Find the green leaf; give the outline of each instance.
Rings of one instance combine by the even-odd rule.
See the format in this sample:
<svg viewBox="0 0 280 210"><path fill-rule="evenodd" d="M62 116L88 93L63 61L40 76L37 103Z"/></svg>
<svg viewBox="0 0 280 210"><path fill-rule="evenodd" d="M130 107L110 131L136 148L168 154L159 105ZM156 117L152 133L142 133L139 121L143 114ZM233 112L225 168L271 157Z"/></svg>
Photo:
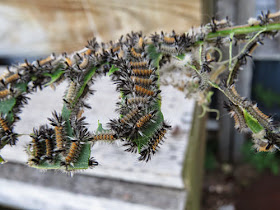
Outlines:
<svg viewBox="0 0 280 210"><path fill-rule="evenodd" d="M12 111L12 110L16 103L16 99L15 98L11 98L6 100L0 101L0 112L4 114L7 114Z"/></svg>
<svg viewBox="0 0 280 210"><path fill-rule="evenodd" d="M73 131L69 121L71 113L71 110L68 109L65 103L62 110L62 118L66 121L65 126L65 130L68 136L73 137Z"/></svg>
<svg viewBox="0 0 280 210"><path fill-rule="evenodd" d="M85 143L81 148L80 155L75 163L74 162L74 167L70 166L68 166L68 170L66 171L70 171L79 170L88 169L89 166L88 166L91 150L91 144L89 143ZM61 166L61 160L59 157L54 163L50 163L46 161L39 165L32 165L32 167L40 169L59 169L64 170L65 168L65 166Z"/></svg>
<svg viewBox="0 0 280 210"><path fill-rule="evenodd" d="M182 54L175 57L182 61L183 59L184 61L185 55L186 54Z"/></svg>
<svg viewBox="0 0 280 210"><path fill-rule="evenodd" d="M153 63L154 66L158 68L159 68L159 63L162 58L162 53L161 53L157 51L155 46L151 44L148 47L148 54L150 59L152 59Z"/></svg>
<svg viewBox="0 0 280 210"><path fill-rule="evenodd" d="M112 75L114 72L119 70L119 68L118 68L113 65L112 65L108 73L108 76Z"/></svg>
<svg viewBox="0 0 280 210"><path fill-rule="evenodd" d="M86 74L84 78L84 80L82 85L75 98L75 100L74 104L76 104L81 95L82 95L85 88L87 84L91 79L92 77L95 73L97 69L97 67L93 67L95 68L90 69Z"/></svg>
<svg viewBox="0 0 280 210"><path fill-rule="evenodd" d="M215 93L213 91L209 91L207 94L206 98L208 103L211 103L212 99L211 101L212 95Z"/></svg>
<svg viewBox="0 0 280 210"><path fill-rule="evenodd" d="M158 100L158 103L150 110L158 110L158 112L156 116L156 118L154 118L155 123L153 123L149 124L143 131L142 130L143 136L139 136L141 135L139 134L138 138L131 140L136 143L138 147L138 151L140 151L143 146L147 144L154 134L155 130L157 130L159 126L163 123L164 119L163 115L160 109L160 103Z"/></svg>
<svg viewBox="0 0 280 210"><path fill-rule="evenodd" d="M50 85L56 81L60 78L63 73L64 75L64 71L62 69L58 68L58 69L51 74L52 73L43 73L44 76L48 76L51 77L51 81L46 84L45 85L45 86L49 86Z"/></svg>
<svg viewBox="0 0 280 210"><path fill-rule="evenodd" d="M26 92L27 90L28 83L17 83L16 85L15 83L15 88L19 89L21 93L22 92Z"/></svg>
<svg viewBox="0 0 280 210"><path fill-rule="evenodd" d="M257 119L256 119L251 115L244 109L243 108L244 117L247 125L251 130L253 133L257 133L263 130L264 129L259 123Z"/></svg>

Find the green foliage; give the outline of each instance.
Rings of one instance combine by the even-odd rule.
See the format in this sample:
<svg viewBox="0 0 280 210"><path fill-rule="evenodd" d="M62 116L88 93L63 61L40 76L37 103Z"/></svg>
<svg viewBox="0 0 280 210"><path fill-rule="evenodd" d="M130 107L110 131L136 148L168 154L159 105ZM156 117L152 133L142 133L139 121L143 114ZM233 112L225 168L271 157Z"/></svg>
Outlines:
<svg viewBox="0 0 280 210"><path fill-rule="evenodd" d="M217 169L219 165L216 154L217 154L217 148L218 146L214 138L212 141L212 139L207 141L206 150L205 156L204 165L205 170L209 170L209 171Z"/></svg>
<svg viewBox="0 0 280 210"><path fill-rule="evenodd" d="M245 120L247 125L252 131L253 133L257 133L263 130L263 128L260 124L257 119L256 119L251 115L244 109L243 111Z"/></svg>

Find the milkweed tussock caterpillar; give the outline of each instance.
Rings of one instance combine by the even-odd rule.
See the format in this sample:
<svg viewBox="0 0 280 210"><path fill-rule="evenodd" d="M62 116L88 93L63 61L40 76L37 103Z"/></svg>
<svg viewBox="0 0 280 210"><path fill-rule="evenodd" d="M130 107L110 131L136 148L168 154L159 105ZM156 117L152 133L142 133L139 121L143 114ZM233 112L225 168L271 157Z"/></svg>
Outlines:
<svg viewBox="0 0 280 210"><path fill-rule="evenodd" d="M1 126L0 135L0 147L2 147L2 143L5 142L9 143L11 146L16 144L17 140L18 140L17 138L18 134L16 133L14 133L12 124L8 121L7 115L1 114L0 117L0 128ZM15 116L13 117L17 118L17 116Z"/></svg>
<svg viewBox="0 0 280 210"><path fill-rule="evenodd" d="M238 105L242 105L244 102L245 98L242 98L237 92L234 85L232 85L228 88L227 88L223 86L222 87L224 91L225 94L233 104Z"/></svg>
<svg viewBox="0 0 280 210"><path fill-rule="evenodd" d="M131 78L133 82L144 86L149 86L153 84L153 83L157 81L157 78L155 77L152 79L147 79L135 76L131 76L130 78Z"/></svg>
<svg viewBox="0 0 280 210"><path fill-rule="evenodd" d="M65 99L68 103L72 103L74 101L75 95L77 88L77 83L75 81L71 81L66 95L65 98Z"/></svg>
<svg viewBox="0 0 280 210"><path fill-rule="evenodd" d="M80 64L78 66L79 69L84 69L88 67L90 62L89 61L89 56L85 55L82 57L82 60Z"/></svg>
<svg viewBox="0 0 280 210"><path fill-rule="evenodd" d="M150 90L138 85L135 85L135 91L137 95L148 96L156 96L154 95L157 93L152 90Z"/></svg>
<svg viewBox="0 0 280 210"><path fill-rule="evenodd" d="M149 113L143 116L139 119L138 120L136 123L137 128L141 128L142 127L154 117L157 112L157 110L154 110Z"/></svg>
<svg viewBox="0 0 280 210"><path fill-rule="evenodd" d="M61 164L66 166L66 170L67 169L69 165L74 166L75 161L76 161L80 154L81 144L78 140L73 140L71 143L69 150L65 158L65 161L61 163Z"/></svg>
<svg viewBox="0 0 280 210"><path fill-rule="evenodd" d="M149 139L148 145L143 148L140 152L140 157L137 159L140 161L146 161L146 162L150 160L151 159L151 155L156 153L157 149L162 142L167 131L167 130L171 128L166 122L163 122L160 126L155 132L151 138L152 139Z"/></svg>
<svg viewBox="0 0 280 210"><path fill-rule="evenodd" d="M125 102L127 105L140 104L145 104L149 103L152 99L152 97L134 97L132 98L126 98Z"/></svg>
<svg viewBox="0 0 280 210"><path fill-rule="evenodd" d="M5 118L4 120L4 118L1 114L0 119L0 125L4 132L11 132L11 131L10 127L9 127L7 122Z"/></svg>
<svg viewBox="0 0 280 210"><path fill-rule="evenodd" d="M104 132L102 133L96 134L91 137L92 139L92 141L103 141L101 140L108 141L112 141L117 139L117 135L115 133L111 132Z"/></svg>
<svg viewBox="0 0 280 210"><path fill-rule="evenodd" d="M262 10L261 15L258 16L258 20L260 20L260 21L259 25L263 25L267 24L271 22L275 23L280 22L280 11L279 11L275 13L270 13L270 11L269 11L265 14Z"/></svg>
<svg viewBox="0 0 280 210"><path fill-rule="evenodd" d="M31 165L36 164L34 165L39 165L39 163L43 160L41 159L45 153L46 148L45 147L44 142L42 142L40 131L36 129L33 129L33 134L30 135L31 139L32 138L30 146L31 146L31 150L29 154L30 158L29 156L28 164Z"/></svg>
<svg viewBox="0 0 280 210"><path fill-rule="evenodd" d="M139 37L138 44L138 48L143 49L144 47L144 38L143 37Z"/></svg>
<svg viewBox="0 0 280 210"><path fill-rule="evenodd" d="M272 136L276 137L275 136L275 135L278 137L274 138L271 139L271 135L268 135L267 134L266 130L263 130L257 133L252 134L253 140L253 144L254 142L253 148L258 152L274 152L277 148L279 151L279 147L275 144L277 138L279 138L277 134L272 134Z"/></svg>
<svg viewBox="0 0 280 210"><path fill-rule="evenodd" d="M64 133L64 126L65 122L62 117L61 115L57 114L57 112L53 112L53 118L48 118L51 123L52 126L54 126L55 135L56 143L56 147L58 151L65 151Z"/></svg>
<svg viewBox="0 0 280 210"><path fill-rule="evenodd" d="M206 27L210 27L212 32L216 32L216 31L230 27L231 27L232 23L230 22L228 17L227 17L224 19L220 20L216 20L215 17L213 17L210 24L207 24Z"/></svg>
<svg viewBox="0 0 280 210"><path fill-rule="evenodd" d="M129 63L132 68L134 69L135 68L139 69L146 68L150 65L149 64L147 61L141 61L137 62L131 61Z"/></svg>
<svg viewBox="0 0 280 210"><path fill-rule="evenodd" d="M10 71L8 68L5 72L0 75L0 81L4 80L6 77L10 75Z"/></svg>
<svg viewBox="0 0 280 210"><path fill-rule="evenodd" d="M150 69L132 69L133 74L137 76L149 76L153 74L154 72L154 70Z"/></svg>
<svg viewBox="0 0 280 210"><path fill-rule="evenodd" d="M135 48L133 46L130 50L130 52L131 56L135 59L141 59L142 57L142 53L136 52Z"/></svg>
<svg viewBox="0 0 280 210"><path fill-rule="evenodd" d="M4 78L4 84L6 85L10 83L12 83L18 80L19 78L20 80L20 76L19 73L16 73L12 74Z"/></svg>
<svg viewBox="0 0 280 210"><path fill-rule="evenodd" d="M46 64L51 64L51 62L53 62L56 58L55 54L53 52L51 55L44 59L40 60L37 61L38 65L41 66L48 65Z"/></svg>
<svg viewBox="0 0 280 210"><path fill-rule="evenodd" d="M125 124L123 123L128 123L136 117L141 110L142 109L139 105L138 107L133 109L130 111L120 119L120 123Z"/></svg>
<svg viewBox="0 0 280 210"><path fill-rule="evenodd" d="M230 102L231 103L224 103L224 107L227 109L231 116L232 117L234 118L235 124L235 128L241 132L247 131L248 129L248 128L243 115L243 111L237 106Z"/></svg>
<svg viewBox="0 0 280 210"><path fill-rule="evenodd" d="M0 90L0 99L2 99L6 98L12 94L10 93L12 93L10 89L3 89L5 90Z"/></svg>

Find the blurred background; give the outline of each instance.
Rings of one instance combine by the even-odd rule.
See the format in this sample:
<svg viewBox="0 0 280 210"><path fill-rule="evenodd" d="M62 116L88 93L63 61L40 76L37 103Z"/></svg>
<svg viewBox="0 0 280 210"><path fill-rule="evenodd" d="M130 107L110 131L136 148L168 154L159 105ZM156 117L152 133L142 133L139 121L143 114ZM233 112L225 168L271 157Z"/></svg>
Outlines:
<svg viewBox="0 0 280 210"><path fill-rule="evenodd" d="M218 209L222 210L261 209L278 209L278 199L280 195L279 158L278 153L256 154L252 151L250 138L235 131L233 121L222 108L222 96L215 93L211 107L221 110L221 120L215 121L215 115L209 114L207 118L198 118L200 111L195 105L194 101L185 99L183 94L170 87L162 87L162 110L165 117L171 124L173 128L159 151L149 163L137 163L137 155L124 152L120 144L94 144L93 155L101 165L97 168L77 173L73 177L59 172L50 171L42 172L25 166L27 159L24 149L30 140L28 136L22 137L16 147L6 148L0 152L9 162L0 166L0 203L3 209L104 209ZM103 1L99 0L0 0L0 71L4 70L6 65L17 64L25 59L32 60L43 58L53 52L57 54L64 52L70 53L83 48L92 36L96 36L98 41L105 42L116 40L121 36L132 31L142 31L146 36L156 31L170 31L183 32L207 22L214 16L218 19L228 18L235 24L243 24L251 17L256 17L263 11L277 12L280 8L280 0L191 0L158 0L154 1L142 0ZM256 100L264 113L272 115L275 120L279 119L280 89L278 84L280 59L279 38L273 40L265 40L265 45L260 47L254 54L254 58L247 64L240 76L238 90L242 95ZM62 110L62 97L67 86L65 82L54 90L47 88L30 96L31 100L21 115L22 121L17 123L15 132L27 134L32 132L32 128L45 123L53 110ZM119 95L114 91L115 86L105 77L96 81L93 88L98 91L88 100L93 108L85 113L92 132L97 128L97 120L104 124L117 115L113 112Z"/></svg>

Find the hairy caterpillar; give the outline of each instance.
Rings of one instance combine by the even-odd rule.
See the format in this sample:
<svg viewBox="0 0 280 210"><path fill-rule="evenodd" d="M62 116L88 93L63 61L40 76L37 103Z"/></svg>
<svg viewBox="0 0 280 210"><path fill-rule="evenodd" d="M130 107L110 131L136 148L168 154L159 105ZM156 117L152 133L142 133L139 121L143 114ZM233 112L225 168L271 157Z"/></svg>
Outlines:
<svg viewBox="0 0 280 210"><path fill-rule="evenodd" d="M8 125L6 120L4 119L2 115L0 117L0 124L1 128L5 131L3 132L10 132L11 131Z"/></svg>
<svg viewBox="0 0 280 210"><path fill-rule="evenodd" d="M82 61L78 66L79 69L86 69L88 66L90 62L89 63L89 59L88 55L84 55L82 58Z"/></svg>
<svg viewBox="0 0 280 210"><path fill-rule="evenodd" d="M139 37L138 43L138 47L141 49L145 48L144 47L144 41L143 37Z"/></svg>
<svg viewBox="0 0 280 210"><path fill-rule="evenodd" d="M136 94L144 96L155 96L156 92L155 92L152 90L150 90L138 85L135 85L135 90Z"/></svg>
<svg viewBox="0 0 280 210"><path fill-rule="evenodd" d="M37 61L38 65L39 66L43 66L47 64L49 64L56 59L56 57L54 53L51 54L51 55L44 59L40 60Z"/></svg>
<svg viewBox="0 0 280 210"><path fill-rule="evenodd" d="M10 84L8 83L12 83L20 78L20 77L19 73L14 73L16 74L13 74L5 78L4 81L5 85Z"/></svg>
<svg viewBox="0 0 280 210"><path fill-rule="evenodd" d="M136 123L136 127L139 128L143 127L144 125L152 119L157 112L157 110L154 110L149 113L143 116L139 119L138 120Z"/></svg>
<svg viewBox="0 0 280 210"><path fill-rule="evenodd" d="M101 134L96 134L92 136L92 140L95 141L103 140L112 141L117 139L117 135L113 133L99 133Z"/></svg>
<svg viewBox="0 0 280 210"><path fill-rule="evenodd" d="M136 108L135 108L130 111L120 119L120 122L124 124L125 123L129 123L130 121L130 120L134 119L137 114L141 111L141 107L140 106Z"/></svg>
<svg viewBox="0 0 280 210"><path fill-rule="evenodd" d="M213 33L214 33L218 30L220 30L231 26L231 24L228 17L227 17L224 19L220 20L216 20L214 16L211 21L211 22L210 26Z"/></svg>
<svg viewBox="0 0 280 210"><path fill-rule="evenodd" d="M149 103L152 99L152 97L135 97L131 98L126 98L125 104L126 103L127 105L138 104L145 104Z"/></svg>
<svg viewBox="0 0 280 210"><path fill-rule="evenodd" d="M133 74L137 76L149 76L153 74L154 70L150 69L132 69Z"/></svg>
<svg viewBox="0 0 280 210"><path fill-rule="evenodd" d="M243 112L239 107L235 105L231 102L229 104L225 103L224 102L224 107L227 109L231 116L232 117L234 118L235 124L235 128L241 132L245 131L247 129L247 125L244 118Z"/></svg>
<svg viewBox="0 0 280 210"><path fill-rule="evenodd" d="M260 21L260 25L264 25L269 23L272 22L279 22L280 20L280 11L279 11L275 13L270 13L270 11L268 11L265 15L264 13L262 10L261 15L258 16L258 18Z"/></svg>
<svg viewBox="0 0 280 210"><path fill-rule="evenodd" d="M159 145L163 140L165 133L166 135L167 129L168 129L172 128L170 126L164 122L163 122L161 126L157 129L149 141L148 145L143 148L140 152L140 157L137 159L140 161L146 161L146 162L150 160L151 158L151 154L155 154L156 151L159 146Z"/></svg>
<svg viewBox="0 0 280 210"><path fill-rule="evenodd" d="M78 140L72 140L69 150L65 158L65 161L61 163L61 165L65 165L66 167L67 170L69 165L74 166L75 161L76 161L80 154L81 144Z"/></svg>
<svg viewBox="0 0 280 210"><path fill-rule="evenodd" d="M146 61L141 61L137 62L131 61L129 63L131 67L136 68L147 68L148 66L148 62Z"/></svg>
<svg viewBox="0 0 280 210"><path fill-rule="evenodd" d="M131 78L133 82L144 86L148 86L152 85L156 80L157 82L157 78L155 76L154 79L147 79L135 76L131 76L130 78Z"/></svg>
<svg viewBox="0 0 280 210"><path fill-rule="evenodd" d="M31 157L28 161L28 164L31 165L33 164L38 165L40 163L41 159L45 152L45 148L43 146L42 142L40 138L41 136L38 130L34 129L33 130L33 134L29 136L32 138L31 144L32 146Z"/></svg>
<svg viewBox="0 0 280 210"><path fill-rule="evenodd" d="M228 88L223 87L223 89L226 95L229 99L230 101L236 105L240 105L239 106L243 105L244 101L243 97L242 99L241 97L237 92L234 85L232 85Z"/></svg>
<svg viewBox="0 0 280 210"><path fill-rule="evenodd" d="M133 46L130 50L130 53L133 58L137 59L141 59L142 57L142 53L140 53L136 52L135 48Z"/></svg>
<svg viewBox="0 0 280 210"><path fill-rule="evenodd" d="M66 95L65 98L65 99L68 103L72 103L74 99L76 90L77 88L77 83L73 81L71 81Z"/></svg>
<svg viewBox="0 0 280 210"><path fill-rule="evenodd" d="M63 127L65 122L64 121L62 118L62 116L57 114L57 112L53 112L53 119L49 118L48 118L51 123L54 127L56 143L57 152L64 151L65 151L64 144L64 138Z"/></svg>
<svg viewBox="0 0 280 210"><path fill-rule="evenodd" d="M4 99L5 98L11 94L11 90L9 89L3 89L5 90L1 90L0 93L0 99Z"/></svg>

